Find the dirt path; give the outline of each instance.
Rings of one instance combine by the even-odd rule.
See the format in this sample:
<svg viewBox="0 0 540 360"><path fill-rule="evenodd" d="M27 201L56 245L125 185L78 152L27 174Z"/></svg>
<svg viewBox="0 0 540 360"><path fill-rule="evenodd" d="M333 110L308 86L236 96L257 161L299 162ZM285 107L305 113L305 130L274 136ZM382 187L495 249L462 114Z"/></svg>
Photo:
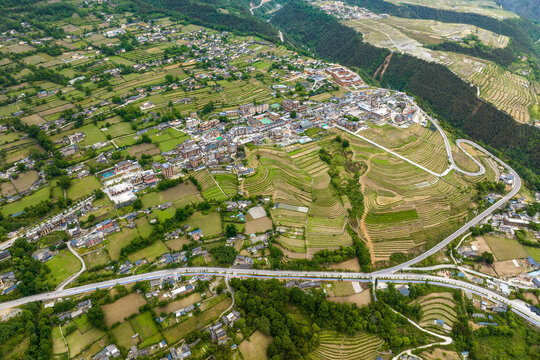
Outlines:
<svg viewBox="0 0 540 360"><path fill-rule="evenodd" d="M388 66L393 55L393 53L390 53L390 55L388 55L384 61L375 72L374 74L374 78L377 78L378 73L380 72L380 79L382 80Z"/></svg>
<svg viewBox="0 0 540 360"><path fill-rule="evenodd" d="M361 187L361 191L364 196L364 210L362 214L362 217L359 224L360 229L364 237L366 245L370 251L372 264L376 263L375 262L374 249L373 243L367 230L366 223L365 221L368 213L367 202L365 196L365 178L371 169L371 158L376 154L371 154L369 158L368 158L366 171L360 176L359 180Z"/></svg>

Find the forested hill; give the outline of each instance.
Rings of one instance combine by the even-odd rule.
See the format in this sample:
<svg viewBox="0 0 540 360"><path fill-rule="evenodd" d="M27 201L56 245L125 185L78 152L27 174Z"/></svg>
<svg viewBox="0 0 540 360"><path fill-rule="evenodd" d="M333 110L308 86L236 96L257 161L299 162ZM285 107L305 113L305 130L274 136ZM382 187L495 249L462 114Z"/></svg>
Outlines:
<svg viewBox="0 0 540 360"><path fill-rule="evenodd" d="M210 1L182 0L134 0L124 3L124 6L128 7L140 16L146 14L160 12L177 19L185 19L192 23L211 27L218 30L226 30L235 33L250 35L258 35L272 41L276 41L278 37L277 31L267 22L251 15L248 9L242 1L228 1L224 0Z"/></svg>
<svg viewBox="0 0 540 360"><path fill-rule="evenodd" d="M452 126L472 138L480 141L506 154L524 179L540 191L540 131L533 127L516 123L510 116L477 98L475 90L445 67L435 63L429 63L411 56L394 53L390 58L388 50L374 47L364 42L361 35L341 24L334 18L298 0L292 0L273 17L272 23L285 31L298 42L304 44L319 56L358 69L361 73L373 75L382 63L385 70L377 73L378 79L383 86L405 91L415 96L418 101Z"/></svg>
<svg viewBox="0 0 540 360"><path fill-rule="evenodd" d="M498 0L497 2L503 6L506 9L516 13L524 17L540 21L540 0Z"/></svg>
<svg viewBox="0 0 540 360"><path fill-rule="evenodd" d="M474 25L501 35L508 36L511 40L509 45L509 49L515 56L520 55L534 56L537 60L540 59L540 44L536 43L540 36L540 26L524 18L500 20L491 17L478 14L439 9L423 6L408 4L397 5L383 0L346 0L348 3L366 8L377 13L386 13L398 17L420 19L427 19L450 23L458 23ZM501 57L500 64L504 66L508 54L499 55L495 54L496 57ZM476 55L484 57L481 53ZM540 68L535 70L540 73ZM495 60L488 57L487 60Z"/></svg>

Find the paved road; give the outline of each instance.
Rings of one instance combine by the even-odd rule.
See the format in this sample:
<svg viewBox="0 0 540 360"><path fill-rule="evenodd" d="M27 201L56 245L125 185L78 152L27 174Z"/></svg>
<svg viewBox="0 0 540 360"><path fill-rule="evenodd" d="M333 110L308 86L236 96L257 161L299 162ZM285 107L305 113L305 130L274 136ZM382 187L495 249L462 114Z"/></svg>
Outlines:
<svg viewBox="0 0 540 360"><path fill-rule="evenodd" d="M521 180L518 174L511 167L477 144L471 142L471 144L482 151L494 160L506 168L514 177L514 182L512 190L488 208L471 220L445 239L424 253L408 261L388 269L384 269L374 273L379 274L391 273L410 267L434 254L445 247L460 236L468 232L469 228L478 224L484 219L490 215L496 210L500 208L504 205L514 196L518 193L521 187Z"/></svg>
<svg viewBox="0 0 540 360"><path fill-rule="evenodd" d="M67 245L69 250L72 254L78 258L82 265L80 270L75 274L70 277L60 284L58 286L55 290L63 290L66 286L72 282L82 274L86 269L86 265L83 259L71 246L70 242L68 242Z"/></svg>
<svg viewBox="0 0 540 360"><path fill-rule="evenodd" d="M433 343L406 350L403 351L392 358L392 360L396 360L400 359L403 354L411 355L414 350L420 349L429 348L435 345L443 346L450 345L453 341L451 337L438 334L429 330L425 329L411 319L407 318L408 321L415 327L424 332L428 333L428 334L443 340L442 342ZM398 312L393 309L390 309L395 313L404 316L404 315Z"/></svg>
<svg viewBox="0 0 540 360"><path fill-rule="evenodd" d="M74 288L35 295L0 304L0 311L13 307L36 301L46 301L61 297L67 297L98 289L109 288L117 285L168 277L186 275L190 276L197 275L224 276L242 278L283 279L288 280L296 279L330 281L353 281L370 282L376 278L380 281L402 283L423 283L427 282L436 285L465 290L482 296L496 303L503 303L511 306L512 311L536 326L540 328L540 316L531 312L527 304L518 300L510 300L492 290L458 280L422 274L390 274L376 275L372 273L338 272L283 271L247 269L214 268L208 267L194 267L163 270L85 285Z"/></svg>
<svg viewBox="0 0 540 360"><path fill-rule="evenodd" d="M349 130L339 125L335 125L335 127L350 134L359 138L377 147L402 160L407 162L416 167L417 167L430 174L437 177L444 177L452 170L451 166L446 169L443 173L438 173L427 168L399 154L371 140L363 136Z"/></svg>

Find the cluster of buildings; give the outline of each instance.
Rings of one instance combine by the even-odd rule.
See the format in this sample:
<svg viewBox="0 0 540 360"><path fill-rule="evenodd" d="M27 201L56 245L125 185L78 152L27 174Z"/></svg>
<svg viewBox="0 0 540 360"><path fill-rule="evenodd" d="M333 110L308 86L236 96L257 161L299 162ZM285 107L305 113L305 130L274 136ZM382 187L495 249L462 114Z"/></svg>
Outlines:
<svg viewBox="0 0 540 360"><path fill-rule="evenodd" d="M360 19L372 19L385 18L389 16L386 14L376 14L372 12L367 9L356 6L352 6L348 5L341 1L333 1L310 1L313 5L317 6L322 10L331 15L339 19L347 20Z"/></svg>
<svg viewBox="0 0 540 360"><path fill-rule="evenodd" d="M227 327L232 327L234 323L240 318L240 313L234 310L228 314L223 316L221 321L214 325L210 326L206 329L210 334L211 341L217 342L220 346L225 343L229 340L227 333Z"/></svg>
<svg viewBox="0 0 540 360"><path fill-rule="evenodd" d="M158 178L152 169L144 170L137 161L127 160L118 163L112 168L104 170L97 174L98 178L102 181L104 188L103 190L108 196L115 206L120 207L130 204L137 199L135 193L147 187L155 186L158 182Z"/></svg>

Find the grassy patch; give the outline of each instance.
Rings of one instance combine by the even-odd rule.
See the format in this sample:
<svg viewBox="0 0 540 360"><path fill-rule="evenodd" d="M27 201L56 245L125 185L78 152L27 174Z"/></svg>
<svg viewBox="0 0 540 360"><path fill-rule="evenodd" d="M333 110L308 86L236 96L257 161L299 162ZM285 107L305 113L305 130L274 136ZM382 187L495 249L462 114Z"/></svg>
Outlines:
<svg viewBox="0 0 540 360"><path fill-rule="evenodd" d="M47 267L52 271L49 276L56 285L59 284L77 272L81 267L81 263L72 253L67 250L63 250L58 253L54 258L45 263Z"/></svg>
<svg viewBox="0 0 540 360"><path fill-rule="evenodd" d="M493 253L497 260L510 260L515 259L527 257L527 253L521 244L514 238L507 238L503 236L489 234L485 234L483 237Z"/></svg>
<svg viewBox="0 0 540 360"><path fill-rule="evenodd" d="M8 215L15 214L22 211L26 208L37 204L48 199L49 197L49 193L48 188L44 188L37 191L32 194L14 202L2 206L1 211L4 215Z"/></svg>
<svg viewBox="0 0 540 360"><path fill-rule="evenodd" d="M143 348L149 345L157 343L163 339L157 328L151 313L150 312L146 312L130 320L132 326L136 333L138 333L142 341L139 347Z"/></svg>
<svg viewBox="0 0 540 360"><path fill-rule="evenodd" d="M377 213L369 212L366 218L366 222L374 224L391 223L406 221L414 220L418 219L418 212L414 209L410 209L412 210L407 210L395 212Z"/></svg>
<svg viewBox="0 0 540 360"><path fill-rule="evenodd" d="M158 241L150 246L129 255L128 258L132 263L140 259L145 258L150 262L151 262L156 258L163 254L168 252L169 250L162 241Z"/></svg>
<svg viewBox="0 0 540 360"><path fill-rule="evenodd" d="M90 194L95 190L101 187L99 180L93 176L89 176L82 179L76 179L72 180L71 186L67 190L67 196L73 200L77 200L78 199L86 196Z"/></svg>
<svg viewBox="0 0 540 360"><path fill-rule="evenodd" d="M186 224L190 225L191 229L199 228L202 230L204 237L209 238L219 235L222 231L221 218L217 212L212 212L206 215L202 214L202 212L196 212L186 221L182 225Z"/></svg>

